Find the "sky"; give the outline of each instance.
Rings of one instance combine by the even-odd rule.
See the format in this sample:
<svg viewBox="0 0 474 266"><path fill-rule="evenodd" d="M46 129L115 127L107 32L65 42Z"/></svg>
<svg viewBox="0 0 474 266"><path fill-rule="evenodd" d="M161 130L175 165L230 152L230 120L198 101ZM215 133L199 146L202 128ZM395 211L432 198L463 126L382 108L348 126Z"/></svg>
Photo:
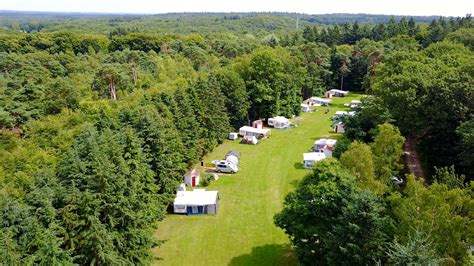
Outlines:
<svg viewBox="0 0 474 266"><path fill-rule="evenodd" d="M463 16L474 11L474 0L354 0L231 0L145 0L0 0L0 10L43 11L88 12L123 13L134 13L151 14L175 12L235 12L270 11L293 12L311 14L346 13L358 13L400 15L431 15L454 16Z"/></svg>

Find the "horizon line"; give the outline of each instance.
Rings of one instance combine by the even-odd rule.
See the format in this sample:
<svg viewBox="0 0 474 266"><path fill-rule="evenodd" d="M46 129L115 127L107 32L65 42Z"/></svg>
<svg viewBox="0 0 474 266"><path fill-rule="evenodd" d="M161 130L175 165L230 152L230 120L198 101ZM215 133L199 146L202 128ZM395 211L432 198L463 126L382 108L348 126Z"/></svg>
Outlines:
<svg viewBox="0 0 474 266"><path fill-rule="evenodd" d="M0 13L41 13L64 14L75 14L79 15L83 14L100 15L129 15L146 16L161 15L184 14L262 14L266 13L269 14L274 13L287 14L302 15L307 16L330 15L358 15L381 16L386 16L409 17L436 17L453 18L457 18L466 17L467 15L471 15L471 13L467 13L463 16L455 16L435 15L437 14L429 15L417 15L395 14L371 13L344 13L346 12L338 13L312 13L314 14L285 11L221 11L223 12L215 11L191 11L169 12L146 13L130 12L114 12L92 11L57 11L35 10L18 10L6 9L4 10L0 10Z"/></svg>

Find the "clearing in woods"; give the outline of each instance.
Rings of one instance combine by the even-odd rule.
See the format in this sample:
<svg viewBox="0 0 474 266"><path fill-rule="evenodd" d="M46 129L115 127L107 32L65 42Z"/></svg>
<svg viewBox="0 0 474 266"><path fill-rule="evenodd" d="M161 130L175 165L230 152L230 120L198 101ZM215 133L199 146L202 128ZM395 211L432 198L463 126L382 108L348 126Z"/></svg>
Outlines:
<svg viewBox="0 0 474 266"><path fill-rule="evenodd" d="M228 151L237 150L242 154L238 173L233 175L221 175L219 180L213 182L205 190L219 190L219 207L217 215L208 215L192 216L168 214L155 233L155 239L166 241L158 248L153 249L153 255L159 258L155 263L161 265L295 265L296 260L288 238L281 229L273 224L273 215L281 210L284 198L309 171L302 168L303 153L310 150L315 140L324 137L339 138L340 134L334 134L330 126L333 122L329 119L338 110L349 110L342 105L354 99L359 99L362 95L350 94L347 98L334 98L328 114L324 114L325 107L318 107L315 113L302 113L299 127L286 130L272 130L271 137L254 146L241 144L237 141L226 141L205 157L205 162L223 158Z"/></svg>

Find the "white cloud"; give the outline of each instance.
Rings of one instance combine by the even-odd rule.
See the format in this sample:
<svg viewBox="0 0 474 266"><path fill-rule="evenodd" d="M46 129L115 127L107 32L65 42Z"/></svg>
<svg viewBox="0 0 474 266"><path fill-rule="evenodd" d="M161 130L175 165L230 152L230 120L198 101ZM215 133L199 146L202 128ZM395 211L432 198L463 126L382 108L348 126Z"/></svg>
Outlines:
<svg viewBox="0 0 474 266"><path fill-rule="evenodd" d="M223 0L105 0L0 0L0 10L58 11L87 12L132 13L156 13L179 12L239 12L262 11L273 11L294 12L312 14L337 13L360 13L406 15L430 15L463 16L474 11L474 0L468 0L433 0L429 1L403 0L290 0L235 0L231 1Z"/></svg>

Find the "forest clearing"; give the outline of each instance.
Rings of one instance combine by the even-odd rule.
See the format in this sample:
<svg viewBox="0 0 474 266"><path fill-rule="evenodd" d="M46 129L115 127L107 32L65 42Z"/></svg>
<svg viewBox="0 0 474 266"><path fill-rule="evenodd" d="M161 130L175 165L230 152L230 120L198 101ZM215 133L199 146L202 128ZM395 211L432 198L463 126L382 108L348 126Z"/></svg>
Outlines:
<svg viewBox="0 0 474 266"><path fill-rule="evenodd" d="M147 9L146 14L44 12L11 10L0 11L0 193L0 265L430 265L474 265L474 200L472 196L474 185L474 25L468 5L455 4L468 15L421 16L408 4L411 15L335 14L324 15L280 12L168 13L152 14L151 1L132 5ZM320 6L313 0L303 11ZM98 12L96 3L84 6Z"/></svg>
<svg viewBox="0 0 474 266"><path fill-rule="evenodd" d="M271 138L262 141L257 145L244 145L236 141L227 140L206 156L204 161L209 161L223 157L229 150L237 150L241 152L240 170L237 174L223 176L218 180L211 183L205 190L218 190L220 197L218 214L192 216L169 214L160 225L156 235L158 239L167 241L161 246L154 250L154 254L162 259L155 262L158 265L283 265L296 264L296 259L291 250L288 238L280 228L276 227L273 221L274 214L280 211L284 197L295 188L298 181L311 171L302 168L302 154L311 148L315 140L324 137L339 138L340 134L334 134L330 125L334 122L329 119L338 110L350 110L342 104L361 98L360 94L351 94L342 98L335 97L328 108L331 112L324 114L325 107L318 107L318 112L301 114L302 119L298 127L285 130L272 129Z"/></svg>

